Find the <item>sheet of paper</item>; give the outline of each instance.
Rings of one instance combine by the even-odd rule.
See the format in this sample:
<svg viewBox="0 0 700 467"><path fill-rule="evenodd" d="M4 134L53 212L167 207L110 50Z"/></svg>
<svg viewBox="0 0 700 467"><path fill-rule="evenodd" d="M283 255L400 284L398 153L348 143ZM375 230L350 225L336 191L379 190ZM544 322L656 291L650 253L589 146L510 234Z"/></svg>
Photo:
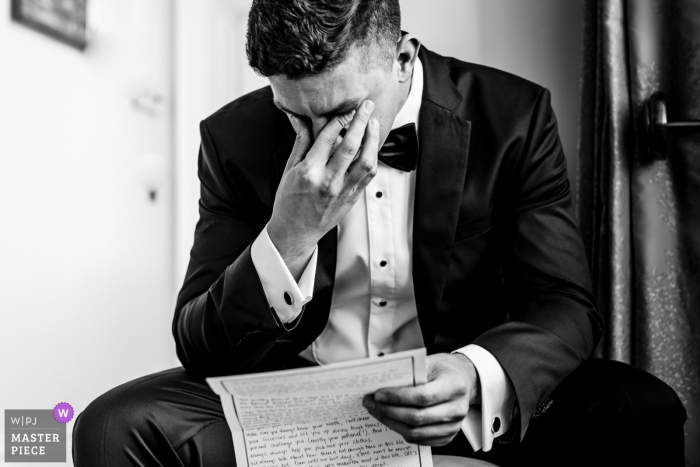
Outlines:
<svg viewBox="0 0 700 467"><path fill-rule="evenodd" d="M390 430L368 414L361 403L363 396L383 387L410 386L426 382L425 348L388 355L383 357L301 369L227 377L207 378L207 382L221 398L224 412L232 432L237 465L241 467L284 466L323 467L349 466L404 467L432 467L431 448L407 443L399 434Z"/></svg>

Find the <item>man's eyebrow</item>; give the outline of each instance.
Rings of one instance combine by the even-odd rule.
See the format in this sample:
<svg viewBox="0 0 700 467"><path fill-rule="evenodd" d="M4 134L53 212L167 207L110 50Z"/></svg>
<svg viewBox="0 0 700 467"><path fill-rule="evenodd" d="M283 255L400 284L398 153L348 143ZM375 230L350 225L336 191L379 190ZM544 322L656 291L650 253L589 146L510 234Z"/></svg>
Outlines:
<svg viewBox="0 0 700 467"><path fill-rule="evenodd" d="M321 115L324 116L329 116L342 114L350 112L358 107L362 99L348 99L338 105L332 109ZM273 98L273 102L276 107L282 111L290 114L295 116L299 116L298 114L284 107L281 103L274 99Z"/></svg>

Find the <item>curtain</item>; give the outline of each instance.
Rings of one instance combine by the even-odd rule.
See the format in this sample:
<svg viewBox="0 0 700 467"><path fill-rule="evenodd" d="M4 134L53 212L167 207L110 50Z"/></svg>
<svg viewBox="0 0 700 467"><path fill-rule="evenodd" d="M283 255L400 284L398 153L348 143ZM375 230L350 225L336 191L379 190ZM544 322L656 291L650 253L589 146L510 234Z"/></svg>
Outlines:
<svg viewBox="0 0 700 467"><path fill-rule="evenodd" d="M674 388L685 405L689 418L686 425L686 465L700 467L700 133L691 129L670 131L667 160L656 160L650 156L645 138L645 102L654 91L665 91L669 121L700 119L700 0L585 0L585 13L578 158L578 177L576 181L576 213L591 267L599 309L606 323L606 331L595 356L627 362L652 373Z"/></svg>

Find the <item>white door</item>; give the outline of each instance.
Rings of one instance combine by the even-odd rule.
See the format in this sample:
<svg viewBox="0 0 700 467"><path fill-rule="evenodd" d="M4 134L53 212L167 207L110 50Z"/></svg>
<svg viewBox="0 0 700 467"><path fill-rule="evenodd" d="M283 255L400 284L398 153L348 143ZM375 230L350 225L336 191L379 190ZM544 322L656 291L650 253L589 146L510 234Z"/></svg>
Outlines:
<svg viewBox="0 0 700 467"><path fill-rule="evenodd" d="M179 288L182 284L189 259L189 252L193 243L195 226L198 218L199 182L197 175L197 158L200 141L199 122L229 102L249 92L267 85L268 80L255 74L248 65L245 50L245 41L248 13L253 0L176 0L175 5L175 149L176 165L175 169L176 191L176 242L175 287Z"/></svg>
<svg viewBox="0 0 700 467"><path fill-rule="evenodd" d="M173 259L173 207L171 191L172 128L171 81L171 4L169 0L90 0L89 20L95 35L84 53L9 20L9 0L0 0L0 113L0 370L0 413L7 409L51 409L59 402L69 402L78 414L96 396L125 381L177 365L170 327L175 299ZM74 421L68 424L69 441ZM67 465L72 465L69 444Z"/></svg>

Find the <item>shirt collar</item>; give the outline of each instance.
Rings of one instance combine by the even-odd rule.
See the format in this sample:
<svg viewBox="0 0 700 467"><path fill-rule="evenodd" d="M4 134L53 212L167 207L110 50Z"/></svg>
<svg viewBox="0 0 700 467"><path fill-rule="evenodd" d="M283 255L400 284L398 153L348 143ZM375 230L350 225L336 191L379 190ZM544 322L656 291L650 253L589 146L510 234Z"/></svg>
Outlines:
<svg viewBox="0 0 700 467"><path fill-rule="evenodd" d="M423 88L423 68L420 60L417 56L413 69L411 86L407 98L402 107L396 116L391 129L395 129L407 124L412 123L416 123L416 130L418 127L418 118L422 100Z"/></svg>

